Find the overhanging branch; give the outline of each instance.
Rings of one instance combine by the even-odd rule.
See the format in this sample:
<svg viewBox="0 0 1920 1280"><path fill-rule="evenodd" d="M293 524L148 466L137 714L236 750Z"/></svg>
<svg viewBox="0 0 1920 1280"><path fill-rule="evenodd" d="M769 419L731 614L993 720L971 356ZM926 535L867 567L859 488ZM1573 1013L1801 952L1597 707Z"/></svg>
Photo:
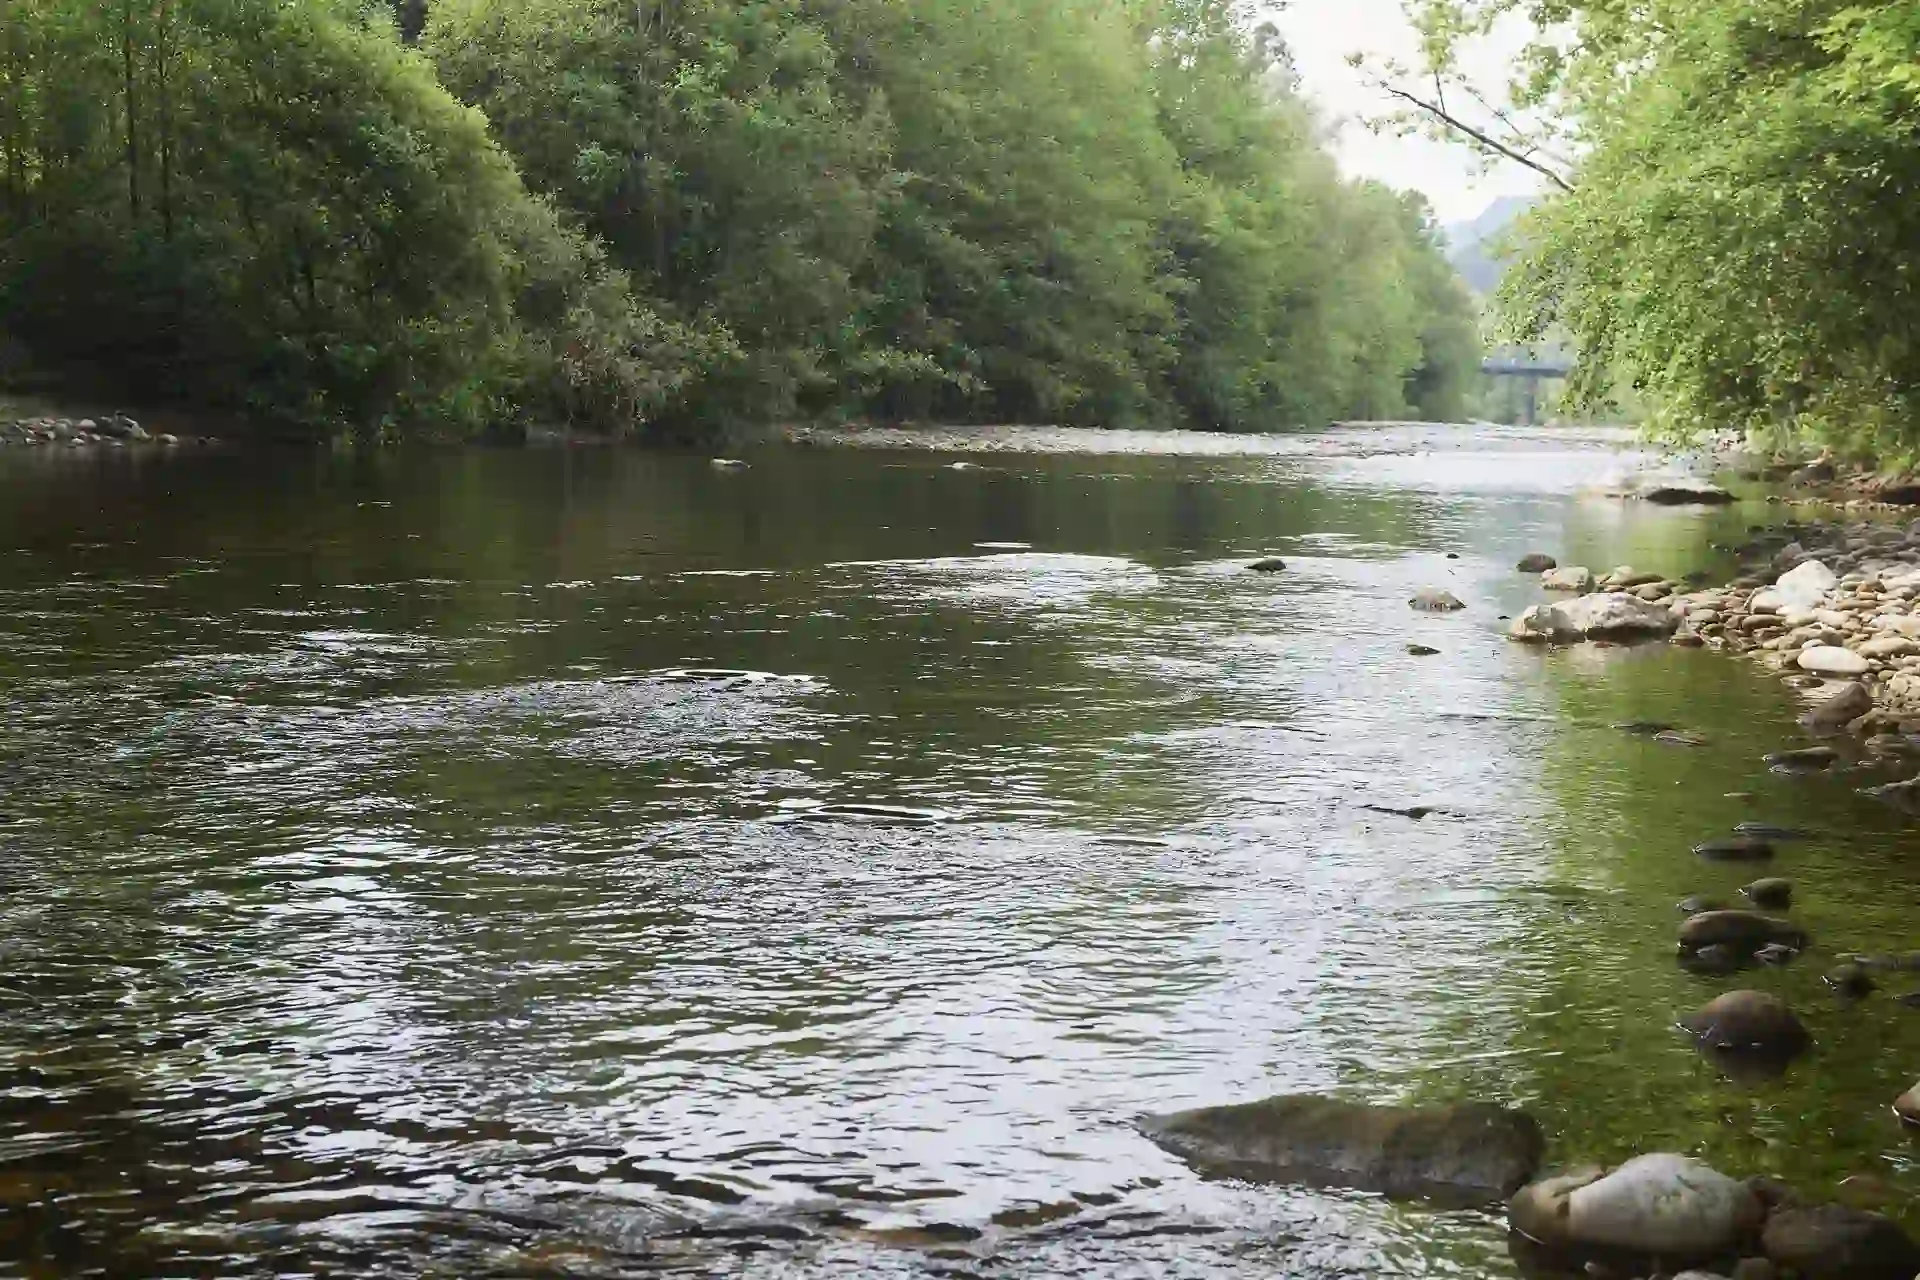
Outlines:
<svg viewBox="0 0 1920 1280"><path fill-rule="evenodd" d="M1426 101L1415 94L1382 81L1376 81L1377 86L1390 95L1407 103L1471 139L1482 147L1539 174L1562 190L1570 193L1575 189L1569 181L1549 167L1500 141L1449 112L1442 103Z"/></svg>

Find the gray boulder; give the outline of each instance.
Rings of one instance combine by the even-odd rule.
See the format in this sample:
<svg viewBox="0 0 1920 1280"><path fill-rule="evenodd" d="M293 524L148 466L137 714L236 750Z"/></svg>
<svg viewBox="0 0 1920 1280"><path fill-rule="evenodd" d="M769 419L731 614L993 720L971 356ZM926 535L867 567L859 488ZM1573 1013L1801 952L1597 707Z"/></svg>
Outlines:
<svg viewBox="0 0 1920 1280"><path fill-rule="evenodd" d="M1585 595L1550 605L1534 605L1513 622L1508 633L1511 638L1531 643L1573 643L1589 639L1657 639L1673 634L1680 620L1665 608L1620 592Z"/></svg>
<svg viewBox="0 0 1920 1280"><path fill-rule="evenodd" d="M1144 1118L1139 1126L1152 1141L1207 1173L1265 1182L1349 1187L1397 1197L1421 1197L1478 1204L1508 1196L1534 1174L1545 1148L1538 1122L1525 1113L1479 1102L1437 1107L1375 1106L1310 1095L1290 1095L1245 1104L1203 1108Z"/></svg>
<svg viewBox="0 0 1920 1280"><path fill-rule="evenodd" d="M1765 1209L1752 1188L1684 1155L1657 1153L1631 1159L1610 1173L1588 1170L1536 1183L1521 1190L1509 1204L1509 1223L1523 1235L1547 1245L1565 1249L1596 1248L1624 1250L1675 1261L1707 1260L1730 1252L1759 1227Z"/></svg>

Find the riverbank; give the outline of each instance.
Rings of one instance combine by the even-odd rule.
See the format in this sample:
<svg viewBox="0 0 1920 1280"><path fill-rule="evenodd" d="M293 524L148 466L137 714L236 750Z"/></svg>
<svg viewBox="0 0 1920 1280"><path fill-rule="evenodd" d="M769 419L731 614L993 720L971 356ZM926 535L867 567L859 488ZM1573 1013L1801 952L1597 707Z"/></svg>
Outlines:
<svg viewBox="0 0 1920 1280"><path fill-rule="evenodd" d="M1675 640L1754 657L1816 701L1803 723L1818 734L1852 733L1885 750L1906 750L1906 735L1920 732L1920 577L1920 520L1903 526L1880 518L1845 521L1794 521L1763 531L1736 549L1744 572L1723 585L1675 593L1665 602L1679 622Z"/></svg>

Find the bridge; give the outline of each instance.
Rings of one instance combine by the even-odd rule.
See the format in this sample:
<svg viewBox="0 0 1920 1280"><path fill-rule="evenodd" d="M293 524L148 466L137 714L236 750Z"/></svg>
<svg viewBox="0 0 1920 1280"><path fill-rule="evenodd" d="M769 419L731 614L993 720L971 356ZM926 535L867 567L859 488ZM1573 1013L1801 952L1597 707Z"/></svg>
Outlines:
<svg viewBox="0 0 1920 1280"><path fill-rule="evenodd" d="M1560 347L1530 348L1507 346L1498 349L1482 361L1481 370L1487 376L1499 378L1515 378L1524 380L1524 403L1522 413L1522 425L1536 425L1539 414L1540 384L1548 378L1566 378L1571 373L1572 361L1570 355Z"/></svg>
<svg viewBox="0 0 1920 1280"><path fill-rule="evenodd" d="M1491 356L1482 362L1481 371L1487 375L1501 377L1561 378L1569 376L1572 362L1563 356L1544 355L1540 356Z"/></svg>

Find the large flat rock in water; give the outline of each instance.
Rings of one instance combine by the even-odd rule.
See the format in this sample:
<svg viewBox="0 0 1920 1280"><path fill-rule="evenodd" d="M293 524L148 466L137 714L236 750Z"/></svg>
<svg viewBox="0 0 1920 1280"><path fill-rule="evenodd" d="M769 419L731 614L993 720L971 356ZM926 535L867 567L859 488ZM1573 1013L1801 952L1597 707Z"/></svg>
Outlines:
<svg viewBox="0 0 1920 1280"><path fill-rule="evenodd" d="M1290 1095L1245 1104L1204 1108L1145 1118L1140 1127L1154 1141L1206 1173L1255 1181L1346 1187L1394 1195L1474 1204L1506 1197L1531 1178L1544 1152L1544 1138L1536 1121L1526 1113L1479 1102L1439 1107L1374 1106L1309 1095Z"/></svg>

